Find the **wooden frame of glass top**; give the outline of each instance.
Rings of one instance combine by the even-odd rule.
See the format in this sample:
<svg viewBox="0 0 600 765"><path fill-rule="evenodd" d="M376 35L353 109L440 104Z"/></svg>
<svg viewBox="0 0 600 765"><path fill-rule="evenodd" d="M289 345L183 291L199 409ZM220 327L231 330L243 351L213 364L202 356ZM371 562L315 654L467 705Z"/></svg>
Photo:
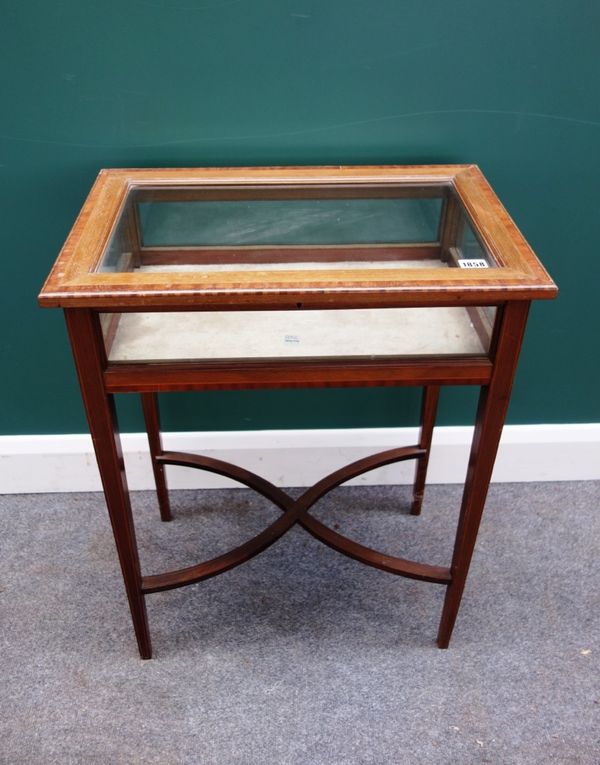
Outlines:
<svg viewBox="0 0 600 765"><path fill-rule="evenodd" d="M506 299L507 294L519 299L537 299L552 296L556 288L477 167L460 166L380 167L143 169L101 171L39 299L46 306L111 308L117 300L123 308L162 308L191 306L196 310L224 307L229 310L251 307L328 307L335 292L335 307L454 304L458 293L464 303L479 305ZM443 196L443 209L438 241L425 243L422 251L449 250L460 211L467 217L484 249L488 252L496 268L478 269L373 269L358 260L346 269L267 270L263 269L198 272L171 271L158 273L134 273L127 267L115 273L99 270L104 252L117 223L135 197L148 200L239 199L362 198L388 197L425 198L429 195ZM140 245L132 206L130 251L133 263L149 255ZM411 258L418 248L414 244L405 249ZM181 259L182 249L172 248Z"/></svg>
<svg viewBox="0 0 600 765"><path fill-rule="evenodd" d="M447 648L458 612L499 443L531 300L553 298L558 290L477 167L470 165L434 166L154 169L102 170L40 294L41 306L63 308L141 656L149 659L152 653L145 601L148 594L198 582L232 568L261 552L297 523L330 547L373 567L447 587L437 643ZM373 455L326 476L297 499L249 471L209 457L165 451L161 438L157 393L185 390L377 385L418 385L424 390L418 443ZM450 566L407 560L370 549L318 520L309 512L316 501L335 486L378 466L409 459L416 461L411 514L420 514L440 385L480 385L473 440ZM143 575L140 566L114 402L116 393L139 393L142 402L162 521L172 518L164 466L183 465L226 475L270 498L281 511L279 518L255 538L214 559L172 571ZM255 355L238 351L221 357L203 345L208 334L226 340L232 324L222 314L243 311L248 323L273 310L290 319L310 313L330 329L329 317L384 316L392 333L401 318L418 311L415 333L445 311L458 311L465 316L473 344L404 351L382 330L373 338L365 331L360 352L316 351L291 356L272 345ZM185 235L165 204L209 203L194 209L210 220L216 203L225 205L225 227L211 234ZM299 209L345 222L332 236L316 225L310 238L274 234L278 216L289 223ZM113 354L113 339L135 325L136 316L153 317L152 355L127 356L127 338ZM438 220L404 238L395 218L398 200L409 200L409 217L433 198ZM170 346L179 340L178 316L189 317L212 320L211 333L194 330L193 351L157 353L155 345ZM259 235L239 235L241 220L253 222L259 200L269 213ZM347 221L378 216L374 234ZM161 236L149 225L154 209L163 228Z"/></svg>

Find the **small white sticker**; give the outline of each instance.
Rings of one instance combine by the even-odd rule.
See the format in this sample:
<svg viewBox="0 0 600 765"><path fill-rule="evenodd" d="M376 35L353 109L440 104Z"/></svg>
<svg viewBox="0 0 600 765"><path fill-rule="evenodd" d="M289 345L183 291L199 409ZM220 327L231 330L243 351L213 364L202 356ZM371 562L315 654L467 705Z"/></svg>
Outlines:
<svg viewBox="0 0 600 765"><path fill-rule="evenodd" d="M459 259L458 262L459 267L469 269L488 268L488 264L485 260L481 259Z"/></svg>
<svg viewBox="0 0 600 765"><path fill-rule="evenodd" d="M295 335L285 335L284 338L284 343L299 344L300 340L299 336Z"/></svg>

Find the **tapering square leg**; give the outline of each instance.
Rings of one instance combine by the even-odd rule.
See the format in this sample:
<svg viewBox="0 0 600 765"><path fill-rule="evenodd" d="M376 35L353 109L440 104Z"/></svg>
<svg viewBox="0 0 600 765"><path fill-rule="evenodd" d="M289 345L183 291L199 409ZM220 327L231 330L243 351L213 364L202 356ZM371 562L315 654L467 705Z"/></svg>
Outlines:
<svg viewBox="0 0 600 765"><path fill-rule="evenodd" d="M66 309L65 315L81 389L84 405L91 433L127 595L140 655L145 659L150 659L152 651L144 597L141 586L141 574L133 521L113 396L105 392L103 374L106 363L104 344L98 316L95 312L85 309Z"/></svg>
<svg viewBox="0 0 600 765"><path fill-rule="evenodd" d="M490 383L481 389L471 450L451 566L451 580L448 586L438 633L438 644L441 649L448 647L460 605L485 503L506 414L529 309L529 301L507 303L503 310L497 346L493 357L494 367Z"/></svg>
<svg viewBox="0 0 600 765"><path fill-rule="evenodd" d="M413 499L410 514L419 515L421 511L433 434L435 423L440 391L440 386L433 385L423 387L422 399L419 446L427 451L417 459L415 475L413 486Z"/></svg>
<svg viewBox="0 0 600 765"><path fill-rule="evenodd" d="M157 394L151 393L142 393L141 399L148 440L153 472L154 476L161 520L166 522L172 519L164 464L158 462L156 458L163 454L160 426L160 419Z"/></svg>

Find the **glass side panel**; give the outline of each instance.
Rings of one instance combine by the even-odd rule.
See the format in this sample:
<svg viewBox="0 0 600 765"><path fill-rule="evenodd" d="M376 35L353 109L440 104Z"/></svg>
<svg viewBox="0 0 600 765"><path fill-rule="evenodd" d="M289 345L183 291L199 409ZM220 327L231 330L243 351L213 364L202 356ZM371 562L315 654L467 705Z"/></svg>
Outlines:
<svg viewBox="0 0 600 765"><path fill-rule="evenodd" d="M220 361L292 360L345 358L349 359L455 355L465 356L482 355L488 353L495 312L494 307L434 307L430 308L405 308L333 310L224 312L187 312L104 314L102 319L108 356L111 362Z"/></svg>
<svg viewBox="0 0 600 765"><path fill-rule="evenodd" d="M274 200L159 202L139 203L139 217L142 231L141 244L146 247L183 246L292 245L357 244L436 241L440 215L441 199L300 199L296 200Z"/></svg>
<svg viewBox="0 0 600 765"><path fill-rule="evenodd" d="M475 233L469 221L465 219L461 227L457 240L455 251L453 254L456 259L455 265L462 268L472 269L476 269L493 267L493 261L486 251Z"/></svg>
<svg viewBox="0 0 600 765"><path fill-rule="evenodd" d="M256 188L212 189L197 187L132 188L98 267L100 271L117 272L149 268L172 271L185 270L192 267L207 271L306 268L353 268L492 267L494 263L479 242L450 186L439 187L312 188Z"/></svg>

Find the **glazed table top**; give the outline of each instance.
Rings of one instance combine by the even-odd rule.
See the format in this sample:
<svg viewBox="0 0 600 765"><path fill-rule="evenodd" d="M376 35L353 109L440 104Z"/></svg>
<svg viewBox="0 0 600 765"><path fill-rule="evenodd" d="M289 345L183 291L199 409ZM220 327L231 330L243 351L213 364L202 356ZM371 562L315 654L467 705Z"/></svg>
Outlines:
<svg viewBox="0 0 600 765"><path fill-rule="evenodd" d="M43 306L139 309L206 310L329 308L365 308L438 305L492 305L507 301L555 297L556 287L475 165L446 166L146 169L102 170L38 299Z"/></svg>

